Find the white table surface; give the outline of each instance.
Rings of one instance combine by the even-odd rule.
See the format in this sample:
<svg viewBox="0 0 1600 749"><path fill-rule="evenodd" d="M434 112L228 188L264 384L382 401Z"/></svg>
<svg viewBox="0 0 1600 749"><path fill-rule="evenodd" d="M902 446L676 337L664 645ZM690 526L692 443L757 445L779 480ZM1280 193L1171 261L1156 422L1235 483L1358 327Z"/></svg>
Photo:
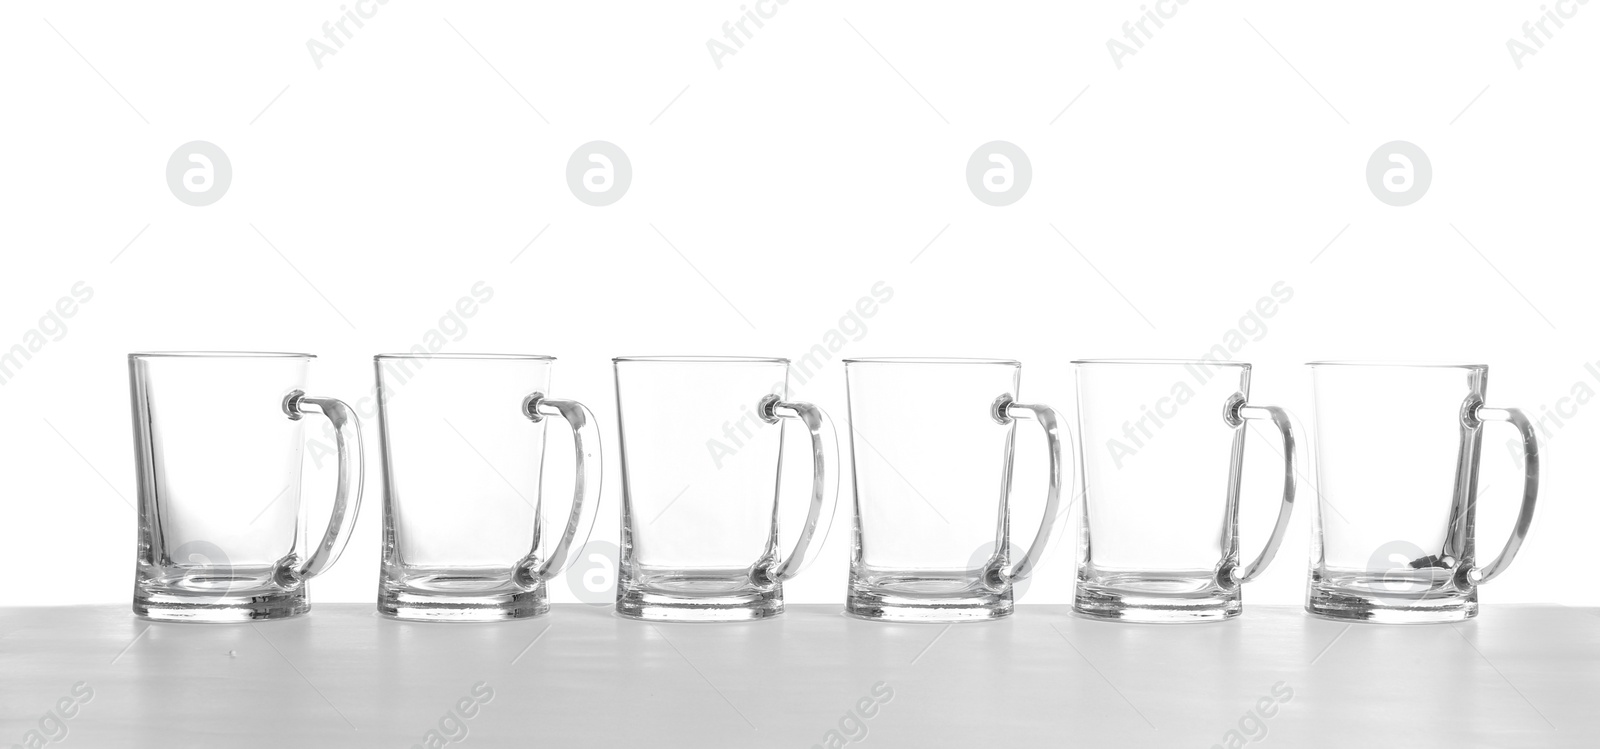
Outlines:
<svg viewBox="0 0 1600 749"><path fill-rule="evenodd" d="M999 746L1006 742L1059 746L1208 747L1241 738L1248 746L1431 747L1600 747L1600 610L1555 606L1487 606L1477 620L1459 625L1382 626L1321 621L1290 607L1251 606L1232 622L1190 625L1114 624L1076 618L1063 606L1021 606L1010 620L950 626L887 624L846 619L836 606L794 606L775 620L739 624L648 624L617 618L607 608L568 604L539 619L498 624L421 624L384 620L365 605L327 603L296 619L247 625L155 624L137 619L123 606L0 609L0 748L24 742L29 730L61 731L47 716L66 697L66 734L50 746L266 747L406 747L418 744L475 689L493 692L448 746L808 747L855 735L846 745L873 747ZM863 697L870 699L864 737L851 715ZM1246 715L1267 697L1265 733Z"/></svg>

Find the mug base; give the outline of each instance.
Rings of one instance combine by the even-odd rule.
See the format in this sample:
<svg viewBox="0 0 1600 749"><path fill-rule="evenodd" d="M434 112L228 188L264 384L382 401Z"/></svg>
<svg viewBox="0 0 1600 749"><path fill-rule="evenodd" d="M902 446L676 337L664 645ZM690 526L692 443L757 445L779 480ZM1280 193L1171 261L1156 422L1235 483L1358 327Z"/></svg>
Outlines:
<svg viewBox="0 0 1600 749"><path fill-rule="evenodd" d="M1118 579L1115 584L1095 583L1080 577L1073 607L1075 613L1086 618L1141 623L1181 623L1227 620L1242 614L1242 601L1238 587L1230 590L1219 587L1210 576L1199 578L1145 575L1134 579Z"/></svg>
<svg viewBox="0 0 1600 749"><path fill-rule="evenodd" d="M664 593L636 588L621 588L615 610L619 615L626 618L649 621L678 622L727 622L760 620L776 616L783 612L783 601L780 589L765 591L694 595Z"/></svg>
<svg viewBox="0 0 1600 749"><path fill-rule="evenodd" d="M1475 598L1456 595L1432 599L1426 598L1410 599L1368 595L1343 590L1313 587L1308 597L1306 610L1310 615L1329 620L1386 624L1418 624L1459 622L1469 620L1477 615L1479 607Z"/></svg>
<svg viewBox="0 0 1600 749"><path fill-rule="evenodd" d="M998 594L973 594L957 597L942 597L927 599L909 597L902 594L858 590L852 592L846 603L845 614L853 618L875 621L896 622L947 623L997 620L1008 617L1015 611L1011 597Z"/></svg>
<svg viewBox="0 0 1600 749"><path fill-rule="evenodd" d="M135 594L132 609L136 616L155 621L213 623L232 623L284 619L301 615L309 611L310 607L301 589L293 592L275 592L271 594L251 596L193 597L166 593Z"/></svg>
<svg viewBox="0 0 1600 749"><path fill-rule="evenodd" d="M854 618L878 621L942 623L995 620L1010 616L1014 610L1014 595L1011 587L997 592L983 585L981 569L914 569L875 567L857 561L853 566L845 610L846 615Z"/></svg>
<svg viewBox="0 0 1600 749"><path fill-rule="evenodd" d="M537 617L549 613L550 605L542 589L529 591L513 590L497 593L481 593L466 595L442 595L430 592L422 593L413 590L382 587L377 606L378 613L385 617L398 620L440 622L483 622L506 621Z"/></svg>

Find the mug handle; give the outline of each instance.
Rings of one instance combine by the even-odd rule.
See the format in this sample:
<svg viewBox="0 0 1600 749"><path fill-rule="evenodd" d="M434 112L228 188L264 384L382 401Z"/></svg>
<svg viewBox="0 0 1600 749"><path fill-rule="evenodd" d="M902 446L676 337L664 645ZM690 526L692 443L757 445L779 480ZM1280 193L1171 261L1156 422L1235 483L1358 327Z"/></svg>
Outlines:
<svg viewBox="0 0 1600 749"><path fill-rule="evenodd" d="M1539 457L1537 440L1531 423L1519 408L1486 408L1479 402L1472 405L1466 413L1469 426L1481 426L1482 422L1493 421L1507 422L1516 427L1521 436L1525 470L1523 495L1517 519L1510 537L1497 557L1489 563L1468 571L1469 579L1475 586L1486 583L1504 571L1515 557L1529 530L1535 506L1539 479Z"/></svg>
<svg viewBox="0 0 1600 749"><path fill-rule="evenodd" d="M781 419L796 419L805 425L809 433L813 467L811 499L806 520L789 554L782 558L764 559L751 569L751 580L759 585L774 585L794 577L804 567L820 524L826 520L823 537L831 527L836 507L838 487L836 468L838 460L836 435L832 423L824 411L809 403L782 400L778 395L767 395L758 404L756 414L769 424L776 424Z"/></svg>
<svg viewBox="0 0 1600 749"><path fill-rule="evenodd" d="M535 392L524 398L522 414L535 424L540 424L545 416L561 416L572 431L576 463L573 499L562 536L549 555L541 564L537 557L537 546L517 565L513 581L528 590L564 572L577 557L570 552L575 542L581 547L590 537L597 514L603 471L599 434L592 413L578 401L547 398L541 393Z"/></svg>
<svg viewBox="0 0 1600 749"><path fill-rule="evenodd" d="M1059 500L1062 483L1062 441L1059 433L1067 429L1058 413L1048 405L1016 403L1010 394L999 396L993 405L992 417L1001 424L1009 424L1018 419L1032 419L1040 425L1046 438L1049 457L1049 483L1043 518L1033 541L1026 553L1008 568L993 566L983 574L983 584L997 593L1029 576L1037 565L1047 546L1059 512ZM1004 549L997 549L995 560L1004 560Z"/></svg>
<svg viewBox="0 0 1600 749"><path fill-rule="evenodd" d="M364 451L358 416L348 405L338 399L308 396L296 389L284 398L283 409L290 420L299 420L307 412L319 414L328 419L335 429L338 464L337 489L327 528L317 548L303 561L291 554L279 563L278 582L286 587L295 587L329 569L338 559L347 545L359 512L364 476Z"/></svg>
<svg viewBox="0 0 1600 749"><path fill-rule="evenodd" d="M1291 516L1296 493L1295 444L1291 422L1283 409L1273 406L1249 406L1242 394L1236 394L1228 402L1225 412L1225 421L1236 428L1242 428L1245 422L1251 420L1270 420L1279 432L1282 439L1284 464L1284 483L1281 503L1276 523L1262 552L1245 567L1231 569L1230 574L1233 584L1243 584L1256 578L1265 570L1275 556L1285 536ZM1232 486L1238 487L1242 468L1242 459L1233 466Z"/></svg>

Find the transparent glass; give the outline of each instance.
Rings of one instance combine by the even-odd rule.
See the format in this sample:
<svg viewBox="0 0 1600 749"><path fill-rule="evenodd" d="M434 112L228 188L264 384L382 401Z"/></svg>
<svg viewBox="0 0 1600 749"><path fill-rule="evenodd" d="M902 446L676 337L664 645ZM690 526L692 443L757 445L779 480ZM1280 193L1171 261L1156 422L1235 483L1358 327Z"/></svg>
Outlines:
<svg viewBox="0 0 1600 749"><path fill-rule="evenodd" d="M385 354L374 357L379 395L379 416L384 478L384 541L378 604L379 613L401 619L443 621L493 621L537 616L550 610L544 583L571 565L573 545L581 548L591 533L600 491L602 469L598 429L590 411L578 402L548 398L554 358L541 356L452 354L436 355ZM553 543L547 542L542 483L547 416L562 416L575 435L575 492Z"/></svg>
<svg viewBox="0 0 1600 749"><path fill-rule="evenodd" d="M1081 515L1075 612L1095 618L1161 623L1226 619L1242 613L1242 584L1264 572L1283 540L1295 499L1294 440L1287 414L1277 407L1249 405L1250 364L1208 360L1076 360L1083 508ZM1271 421L1283 442L1284 483L1276 525L1258 558L1241 567L1238 519L1247 420Z"/></svg>
<svg viewBox="0 0 1600 749"><path fill-rule="evenodd" d="M1061 420L1049 406L1016 404L1021 364L1008 360L952 359L854 359L845 361L854 477L853 552L846 613L859 618L896 621L955 621L997 619L1013 613L1013 586L1031 573L1046 545L1059 508L1062 463ZM1038 421L1047 440L1050 477L1044 516L1028 551L1014 555L1010 539L1010 500L1015 432L1018 417Z"/></svg>
<svg viewBox="0 0 1600 749"><path fill-rule="evenodd" d="M172 352L129 354L129 365L139 504L139 545L133 608L137 615L160 620L221 622L284 618L307 612L306 580L330 568L347 543L359 509L364 465L359 423L353 410L337 399L306 396L303 391L312 355L283 353ZM300 512L301 460L304 446L303 413L324 415L334 426L338 456L338 482L328 527L319 537L306 535Z"/></svg>
<svg viewBox="0 0 1600 749"><path fill-rule="evenodd" d="M1531 424L1520 410L1485 408L1486 365L1426 365L1311 362L1315 426L1314 460L1319 499L1313 522L1313 544L1307 607L1309 613L1333 619L1398 623L1447 622L1472 618L1478 611L1478 587L1509 566L1527 533L1536 501L1539 466L1537 443ZM1517 521L1499 557L1480 567L1474 543L1478 464L1485 421L1505 421L1520 431L1525 459L1524 491Z"/></svg>
<svg viewBox="0 0 1600 749"><path fill-rule="evenodd" d="M759 619L782 613L782 581L797 575L831 523L837 491L837 448L832 426L823 411L809 404L785 400L789 362L785 359L722 357L625 357L614 360L623 469L622 549L618 576L617 611L624 616L650 620L719 621ZM813 475L807 518L787 555L781 555L778 492L784 433L789 420L802 424L810 441Z"/></svg>

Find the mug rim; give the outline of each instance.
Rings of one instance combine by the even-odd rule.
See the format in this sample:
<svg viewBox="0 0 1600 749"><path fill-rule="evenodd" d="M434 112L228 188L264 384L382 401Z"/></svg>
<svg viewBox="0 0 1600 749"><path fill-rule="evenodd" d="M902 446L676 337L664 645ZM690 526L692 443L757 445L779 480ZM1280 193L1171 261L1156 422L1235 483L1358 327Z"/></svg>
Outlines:
<svg viewBox="0 0 1600 749"><path fill-rule="evenodd" d="M1069 363L1076 366L1098 365L1169 366L1185 366L1196 365L1212 367L1235 367L1245 369L1249 369L1253 366L1248 362L1227 361L1204 359L1133 358L1106 358L1102 359L1084 359L1074 360Z"/></svg>
<svg viewBox="0 0 1600 749"><path fill-rule="evenodd" d="M845 365L862 364L913 364L938 365L995 364L1013 366L1020 366L1022 362L1012 359L972 357L855 357L842 360Z"/></svg>
<svg viewBox="0 0 1600 749"><path fill-rule="evenodd" d="M1324 360L1307 362L1305 366L1314 368L1319 367L1383 368L1418 369L1457 369L1482 371L1488 368L1488 364L1471 363L1368 360Z"/></svg>
<svg viewBox="0 0 1600 749"><path fill-rule="evenodd" d="M662 355L658 356L619 356L612 359L614 363L696 363L704 364L721 363L740 363L789 364L790 360L786 358L774 357L741 356L697 355Z"/></svg>
<svg viewBox="0 0 1600 749"><path fill-rule="evenodd" d="M427 354L405 353L382 353L372 356L375 361L390 359L405 359L416 360L439 359L476 360L512 360L555 361L557 357L546 355L524 354L484 353L443 353Z"/></svg>
<svg viewBox="0 0 1600 749"><path fill-rule="evenodd" d="M212 351L193 350L189 351L152 351L132 352L128 354L129 359L172 358L213 358L217 359L226 358L290 358L313 359L317 358L315 354L290 352L236 351Z"/></svg>

